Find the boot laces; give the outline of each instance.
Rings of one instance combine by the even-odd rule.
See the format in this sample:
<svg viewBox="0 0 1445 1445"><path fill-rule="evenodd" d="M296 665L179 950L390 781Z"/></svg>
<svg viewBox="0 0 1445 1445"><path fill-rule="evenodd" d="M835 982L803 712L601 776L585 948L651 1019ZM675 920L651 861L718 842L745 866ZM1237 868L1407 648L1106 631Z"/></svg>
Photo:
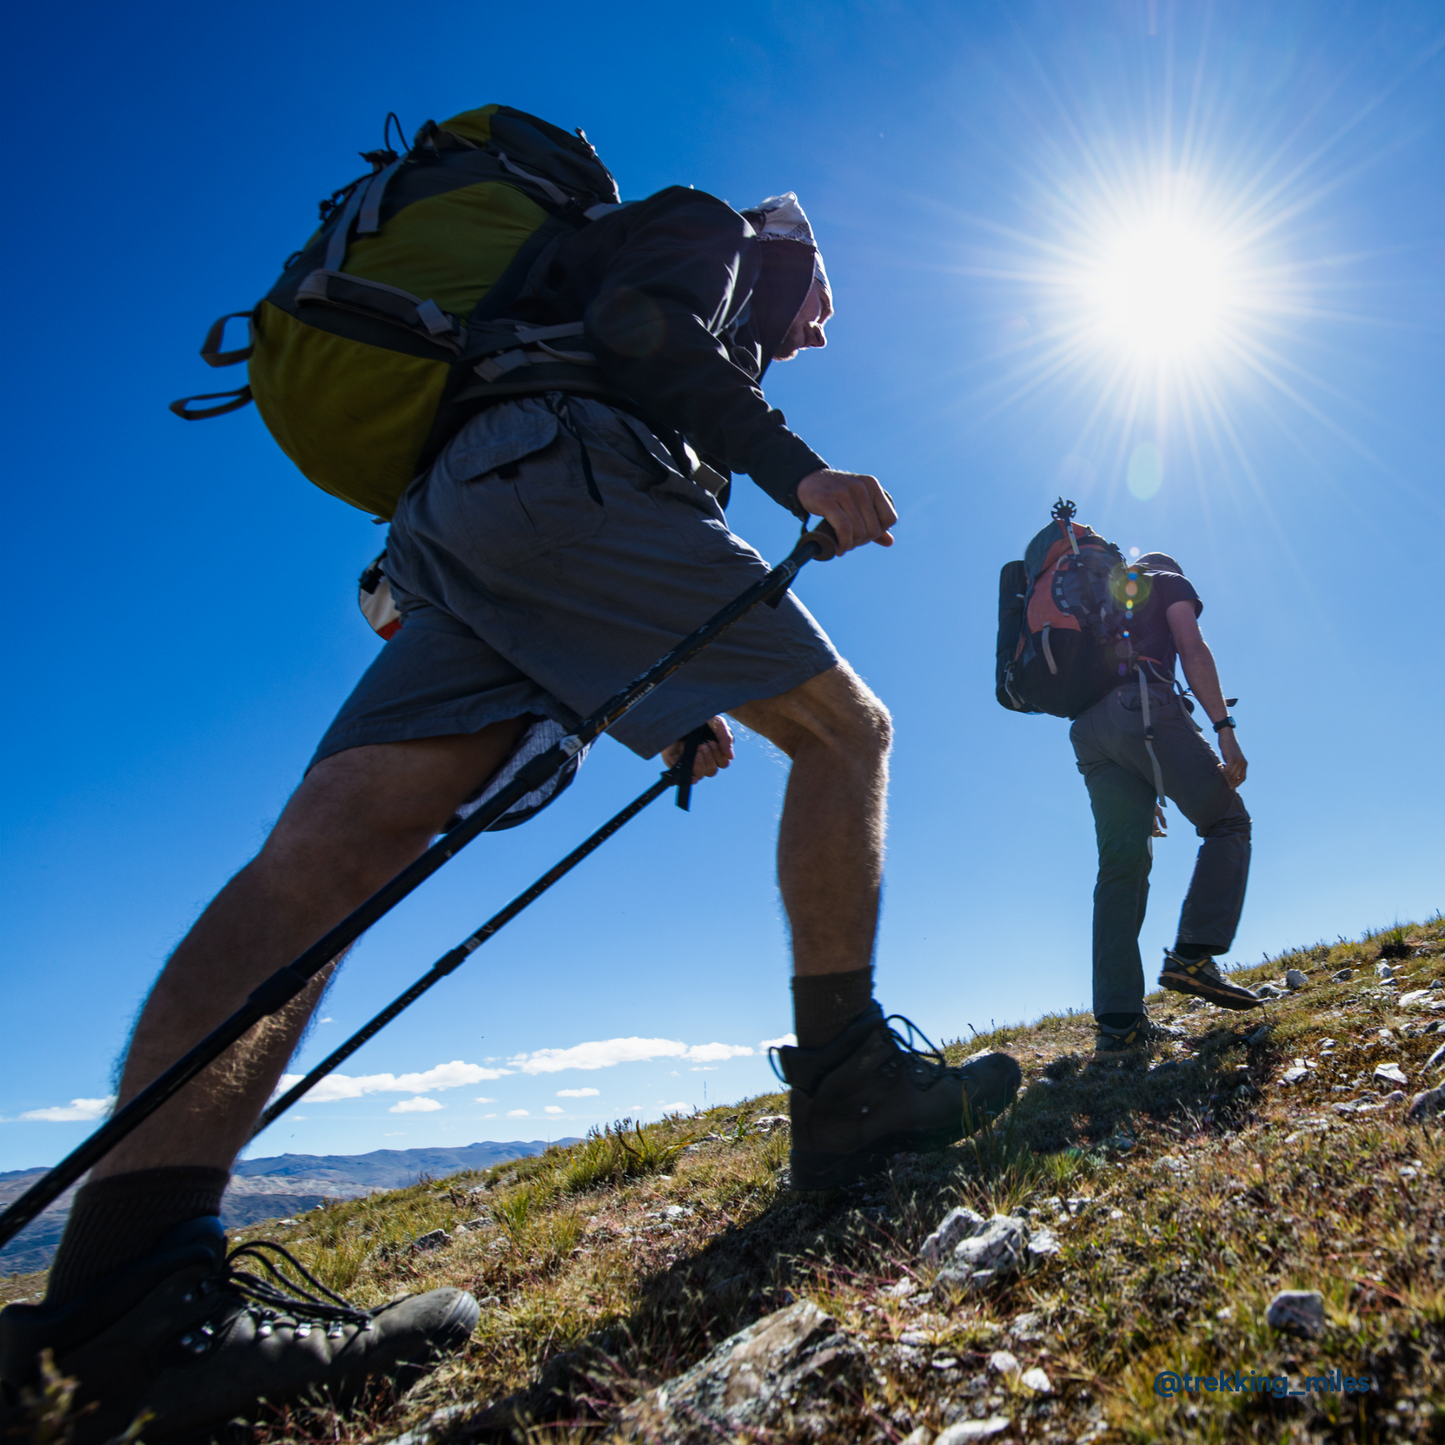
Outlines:
<svg viewBox="0 0 1445 1445"><path fill-rule="evenodd" d="M271 1241L255 1241L232 1250L226 1259L224 1284L247 1301L247 1309L261 1321L263 1331L271 1321L284 1317L298 1325L313 1322L328 1324L328 1335L337 1336L346 1324L370 1330L374 1314L351 1303L324 1285L282 1246ZM305 1281L304 1286L284 1273L267 1253L281 1257L291 1269ZM238 1260L256 1261L271 1278L235 1266Z"/></svg>
<svg viewBox="0 0 1445 1445"><path fill-rule="evenodd" d="M910 1055L914 1058L928 1060L932 1065L935 1073L945 1070L948 1066L943 1050L939 1048L906 1016L894 1014L886 1017L883 1022L900 1052ZM895 1020L907 1030L906 1036L892 1026ZM915 1038L920 1039L926 1048L918 1048L914 1042Z"/></svg>

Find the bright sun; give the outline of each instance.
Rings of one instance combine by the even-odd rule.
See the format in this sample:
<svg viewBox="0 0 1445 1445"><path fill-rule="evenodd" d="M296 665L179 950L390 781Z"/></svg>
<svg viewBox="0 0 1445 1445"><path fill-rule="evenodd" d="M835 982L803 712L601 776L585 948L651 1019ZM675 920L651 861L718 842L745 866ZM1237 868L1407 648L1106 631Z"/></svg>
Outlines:
<svg viewBox="0 0 1445 1445"><path fill-rule="evenodd" d="M1106 251L1089 291L1099 329L1115 342L1140 358L1163 359L1198 351L1218 334L1230 301L1222 248L1201 232L1167 221L1146 225L1120 235Z"/></svg>

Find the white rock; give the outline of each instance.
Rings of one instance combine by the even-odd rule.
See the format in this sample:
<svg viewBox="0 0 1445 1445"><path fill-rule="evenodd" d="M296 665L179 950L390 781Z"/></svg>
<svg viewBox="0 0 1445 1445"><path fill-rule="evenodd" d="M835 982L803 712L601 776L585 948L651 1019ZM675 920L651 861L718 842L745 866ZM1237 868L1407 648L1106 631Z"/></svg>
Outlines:
<svg viewBox="0 0 1445 1445"><path fill-rule="evenodd" d="M1352 976L1352 970L1348 967L1340 970L1331 977L1331 982L1341 982L1348 981Z"/></svg>
<svg viewBox="0 0 1445 1445"><path fill-rule="evenodd" d="M882 1293L892 1298L902 1300L914 1294L918 1287L917 1282L912 1278L906 1276L887 1288Z"/></svg>
<svg viewBox="0 0 1445 1445"><path fill-rule="evenodd" d="M1310 1069L1302 1065L1295 1065L1284 1072L1280 1081L1285 1086L1293 1085L1303 1080L1311 1073Z"/></svg>
<svg viewBox="0 0 1445 1445"><path fill-rule="evenodd" d="M1004 1416L991 1416L984 1419L963 1421L950 1426L934 1439L933 1445L963 1445L967 1442L990 1438L1008 1430L1011 1422Z"/></svg>
<svg viewBox="0 0 1445 1445"><path fill-rule="evenodd" d="M785 1115L765 1115L753 1120L753 1127L764 1133L770 1134L781 1129L790 1129L791 1123L789 1116Z"/></svg>
<svg viewBox="0 0 1445 1445"><path fill-rule="evenodd" d="M1296 969L1291 969L1286 972L1285 980L1286 986L1291 990L1298 990L1307 986L1309 981L1307 976L1303 971Z"/></svg>
<svg viewBox="0 0 1445 1445"><path fill-rule="evenodd" d="M1440 1085L1430 1090L1417 1093L1411 1101L1408 1117L1414 1120L1439 1117L1445 1110L1445 1085Z"/></svg>
<svg viewBox="0 0 1445 1445"><path fill-rule="evenodd" d="M1048 1394L1052 1392L1052 1384L1046 1372L1041 1368L1036 1366L1024 1372L1021 1378L1022 1383L1029 1388L1039 1394Z"/></svg>
<svg viewBox="0 0 1445 1445"><path fill-rule="evenodd" d="M1012 1352L1005 1350L998 1350L990 1354L988 1362L988 1369L996 1374L1013 1377L1020 1374L1021 1367L1017 1358Z"/></svg>
<svg viewBox="0 0 1445 1445"><path fill-rule="evenodd" d="M901 1445L932 1445L934 1438L931 1431L925 1426L919 1426L901 1441Z"/></svg>
<svg viewBox="0 0 1445 1445"><path fill-rule="evenodd" d="M1445 1045L1441 1045L1434 1052L1426 1062L1424 1066L1424 1071L1427 1072L1439 1065L1445 1064Z"/></svg>
<svg viewBox="0 0 1445 1445"><path fill-rule="evenodd" d="M1029 1233L1028 1225L1016 1216L994 1215L980 1234L962 1240L954 1249L952 1259L954 1266L964 1266L971 1270L983 1270L1016 1269L1021 1265Z"/></svg>
<svg viewBox="0 0 1445 1445"><path fill-rule="evenodd" d="M1321 1332L1325 1323L1323 1295L1317 1291L1281 1291L1275 1295L1267 1307L1266 1322L1272 1328L1313 1334Z"/></svg>
<svg viewBox="0 0 1445 1445"><path fill-rule="evenodd" d="M988 1222L981 1215L971 1209L960 1207L950 1211L937 1228L924 1242L920 1250L920 1258L932 1263L938 1263L951 1256L958 1243L982 1231Z"/></svg>
<svg viewBox="0 0 1445 1445"><path fill-rule="evenodd" d="M1415 990L1402 994L1397 1001L1398 1006L1403 1008L1426 1007L1435 1001L1437 996L1434 990L1430 988Z"/></svg>
<svg viewBox="0 0 1445 1445"><path fill-rule="evenodd" d="M1373 1075L1374 1079L1399 1086L1405 1085L1408 1081L1407 1077L1396 1063L1383 1063L1376 1066Z"/></svg>
<svg viewBox="0 0 1445 1445"><path fill-rule="evenodd" d="M1376 966L1375 971L1377 978L1383 981L1391 981L1394 977L1394 971L1389 963L1382 960Z"/></svg>
<svg viewBox="0 0 1445 1445"><path fill-rule="evenodd" d="M1062 1248L1054 1234L1046 1227L1036 1227L1030 1233L1027 1246L1029 1255L1041 1258L1059 1254Z"/></svg>

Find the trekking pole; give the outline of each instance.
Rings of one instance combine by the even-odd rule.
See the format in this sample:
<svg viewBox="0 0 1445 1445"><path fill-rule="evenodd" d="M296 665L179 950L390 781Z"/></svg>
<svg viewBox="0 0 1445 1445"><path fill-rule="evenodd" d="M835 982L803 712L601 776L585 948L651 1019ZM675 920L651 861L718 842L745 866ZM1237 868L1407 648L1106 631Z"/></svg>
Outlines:
<svg viewBox="0 0 1445 1445"><path fill-rule="evenodd" d="M0 1246L4 1245L98 1161L260 1021L284 1008L322 968L522 798L548 782L568 762L755 606L785 592L806 562L836 556L837 538L825 520L803 535L788 556L548 749L518 770L512 781L291 962L258 986L235 1012L112 1115L110 1119L0 1214Z"/></svg>
<svg viewBox="0 0 1445 1445"><path fill-rule="evenodd" d="M592 835L452 950L440 957L431 969L356 1032L264 1111L250 1137L255 1139L320 1082L439 981L453 972L477 949L664 792L675 786L678 790L678 805L686 810L692 783L692 774L698 746L716 738L706 724L687 735L684 752L678 763L663 772L655 783L595 831Z"/></svg>

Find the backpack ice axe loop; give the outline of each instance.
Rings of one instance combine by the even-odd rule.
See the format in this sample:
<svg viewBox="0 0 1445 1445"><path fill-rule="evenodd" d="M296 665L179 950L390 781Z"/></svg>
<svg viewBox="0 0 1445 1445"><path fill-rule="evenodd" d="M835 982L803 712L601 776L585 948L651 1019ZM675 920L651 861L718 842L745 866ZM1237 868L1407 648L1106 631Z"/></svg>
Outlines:
<svg viewBox="0 0 1445 1445"><path fill-rule="evenodd" d="M504 816L515 803L545 785L568 760L601 735L759 603L784 591L810 559L836 556L836 537L825 521L803 535L788 556L577 725L573 731L518 770L510 782L295 959L256 988L241 1007L111 1116L102 1126L0 1214L0 1246L9 1241L73 1183L263 1019L277 1011L299 993L316 974L472 840Z"/></svg>

